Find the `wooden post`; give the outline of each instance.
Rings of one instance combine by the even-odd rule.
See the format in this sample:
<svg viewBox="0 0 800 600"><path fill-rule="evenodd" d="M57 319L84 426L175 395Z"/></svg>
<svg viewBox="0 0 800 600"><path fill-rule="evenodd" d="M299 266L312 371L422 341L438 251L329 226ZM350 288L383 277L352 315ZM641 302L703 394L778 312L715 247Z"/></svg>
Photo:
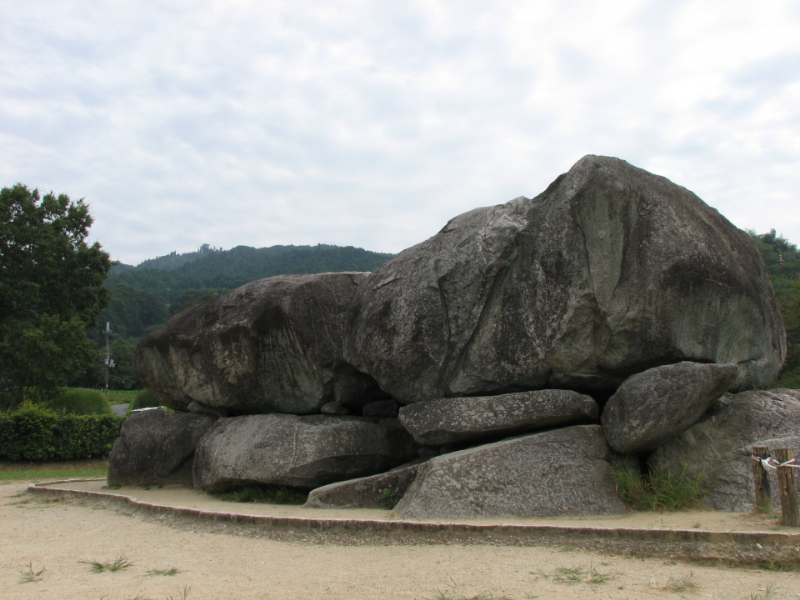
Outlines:
<svg viewBox="0 0 800 600"><path fill-rule="evenodd" d="M755 501L757 509L767 510L772 508L771 487L769 474L768 470L764 467L760 459L767 459L769 456L768 447L758 447L754 446L752 449L754 459L753 462L753 469L755 484Z"/></svg>
<svg viewBox="0 0 800 600"><path fill-rule="evenodd" d="M782 510L782 519L781 524L796 527L800 526L800 510L795 482L795 469L789 466L782 467L778 466L777 470ZM793 460L793 451L790 449L774 449L773 456L778 463L785 463Z"/></svg>

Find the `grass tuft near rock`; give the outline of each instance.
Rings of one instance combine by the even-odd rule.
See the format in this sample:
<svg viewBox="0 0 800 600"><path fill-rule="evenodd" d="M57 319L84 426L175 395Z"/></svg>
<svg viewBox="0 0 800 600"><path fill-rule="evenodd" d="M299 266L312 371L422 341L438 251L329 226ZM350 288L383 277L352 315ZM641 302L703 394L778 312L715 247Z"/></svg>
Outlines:
<svg viewBox="0 0 800 600"><path fill-rule="evenodd" d="M699 476L693 480L683 475L674 476L669 470L658 468L651 468L648 474L644 476L632 471L623 464L618 464L613 467L613 476L617 490L623 502L629 510L670 510L686 510L701 507L703 498L705 494L703 487L705 477Z"/></svg>
<svg viewBox="0 0 800 600"><path fill-rule="evenodd" d="M220 500L233 502L301 505L305 503L308 497L308 493L294 488L284 486L254 485L223 492L212 492L209 494Z"/></svg>

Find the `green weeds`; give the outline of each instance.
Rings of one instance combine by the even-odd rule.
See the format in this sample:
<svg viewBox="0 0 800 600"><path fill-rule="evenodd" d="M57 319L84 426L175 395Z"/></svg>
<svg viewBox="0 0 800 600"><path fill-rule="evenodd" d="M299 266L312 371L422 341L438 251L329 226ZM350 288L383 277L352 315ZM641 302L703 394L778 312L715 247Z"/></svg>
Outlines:
<svg viewBox="0 0 800 600"><path fill-rule="evenodd" d="M589 584L601 584L606 583L614 577L611 574L599 572L591 562L588 568L579 567L575 568L562 568L556 569L555 574L552 578L556 582L572 584L578 584L582 583Z"/></svg>
<svg viewBox="0 0 800 600"><path fill-rule="evenodd" d="M644 477L620 464L613 466L613 475L616 487L624 504L631 510L685 510L699 507L704 494L703 487L705 479L702 475L692 479L683 472L677 476L673 476L669 470L652 467L648 474Z"/></svg>
<svg viewBox="0 0 800 600"><path fill-rule="evenodd" d="M384 507L388 510L392 510L397 505L401 498L400 496L391 490L386 489L380 492L381 501Z"/></svg>
<svg viewBox="0 0 800 600"><path fill-rule="evenodd" d="M763 593L750 594L748 600L774 600L777 596L776 597L777 592L771 583L763 590Z"/></svg>
<svg viewBox="0 0 800 600"><path fill-rule="evenodd" d="M42 581L46 568L44 567L37 571L32 567L32 563L29 563L26 569L24 569L21 573L20 579L19 583L32 583Z"/></svg>
<svg viewBox="0 0 800 600"><path fill-rule="evenodd" d="M88 561L90 560L79 561L80 563L89 565L92 571L97 573L106 572L116 572L130 567L135 564L124 555L119 555L116 559L110 562L103 562L94 560Z"/></svg>
<svg viewBox="0 0 800 600"><path fill-rule="evenodd" d="M284 486L272 486L265 485L261 486L252 486L244 487L225 492L209 493L214 497L223 501L238 502L247 502L277 504L285 504L300 505L306 502L308 495L307 493L296 489Z"/></svg>
<svg viewBox="0 0 800 600"><path fill-rule="evenodd" d="M676 593L688 592L697 590L697 584L694 580L693 572L690 571L688 574L675 577L670 577L664 585L658 585L654 578L651 583L651 588Z"/></svg>
<svg viewBox="0 0 800 600"><path fill-rule="evenodd" d="M180 573L180 569L172 568L167 570L160 570L156 569L147 571L147 576L173 576Z"/></svg>

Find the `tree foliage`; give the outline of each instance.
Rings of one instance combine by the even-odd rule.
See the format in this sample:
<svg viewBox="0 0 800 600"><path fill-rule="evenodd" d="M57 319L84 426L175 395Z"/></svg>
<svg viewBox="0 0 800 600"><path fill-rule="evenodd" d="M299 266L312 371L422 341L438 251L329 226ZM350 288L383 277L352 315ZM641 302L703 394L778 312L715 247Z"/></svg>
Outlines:
<svg viewBox="0 0 800 600"><path fill-rule="evenodd" d="M763 257L775 291L787 334L788 355L774 387L800 388L800 253L797 246L780 236L773 229L769 233L758 235L753 232L751 234Z"/></svg>
<svg viewBox="0 0 800 600"><path fill-rule="evenodd" d="M95 324L95 318L108 302L110 292L102 285L111 266L108 254L96 243L90 246L85 242L92 219L83 200L73 201L66 195L47 194L42 199L37 191L19 184L0 190L0 389L35 390L49 396L65 383L67 374L91 363L96 355L86 335L86 328Z"/></svg>

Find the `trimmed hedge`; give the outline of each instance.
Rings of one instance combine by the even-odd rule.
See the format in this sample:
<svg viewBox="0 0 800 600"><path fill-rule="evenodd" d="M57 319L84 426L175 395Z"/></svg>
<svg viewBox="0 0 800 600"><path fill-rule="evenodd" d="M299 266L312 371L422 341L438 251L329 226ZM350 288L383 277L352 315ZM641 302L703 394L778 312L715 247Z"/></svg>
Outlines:
<svg viewBox="0 0 800 600"><path fill-rule="evenodd" d="M46 402L46 406L56 411L76 415L112 415L110 405L104 394L97 390L80 388L71 388L64 391L54 398Z"/></svg>
<svg viewBox="0 0 800 600"><path fill-rule="evenodd" d="M0 456L13 461L20 460L68 460L107 456L118 436L123 419L115 418L111 416L80 416L56 413L40 406L26 404L13 413L0 414Z"/></svg>

